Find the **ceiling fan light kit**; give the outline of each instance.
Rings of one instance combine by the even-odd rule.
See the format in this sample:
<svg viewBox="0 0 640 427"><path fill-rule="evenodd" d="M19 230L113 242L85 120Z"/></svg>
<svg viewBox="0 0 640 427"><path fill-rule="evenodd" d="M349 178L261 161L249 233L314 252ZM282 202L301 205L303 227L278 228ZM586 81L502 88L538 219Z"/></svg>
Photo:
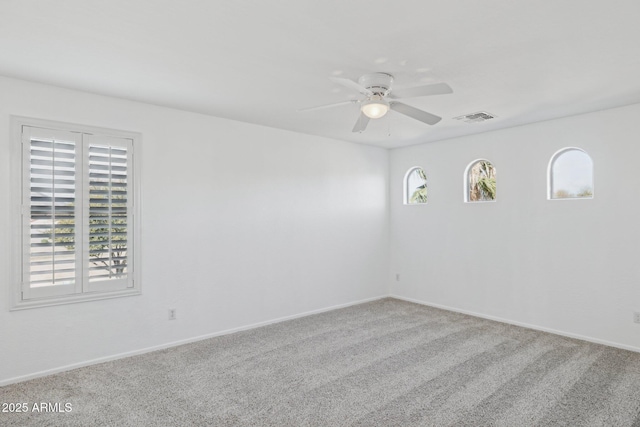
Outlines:
<svg viewBox="0 0 640 427"><path fill-rule="evenodd" d="M394 80L393 75L386 73L370 73L360 77L357 82L345 78L331 77L330 80L345 87L358 92L367 98L354 101L349 101L309 108L302 110L315 110L347 104L353 102L360 102L360 115L352 131L361 132L365 130L369 120L384 117L391 108L398 113L430 125L434 125L440 121L441 117L397 101L400 98L406 98L453 93L451 87L445 83L440 83L421 86L401 90L392 95L392 84ZM385 98L391 98L390 102Z"/></svg>
<svg viewBox="0 0 640 427"><path fill-rule="evenodd" d="M383 117L388 111L390 107L388 102L384 100L382 96L378 95L373 95L368 99L362 102L361 106L361 110L367 117L375 119Z"/></svg>

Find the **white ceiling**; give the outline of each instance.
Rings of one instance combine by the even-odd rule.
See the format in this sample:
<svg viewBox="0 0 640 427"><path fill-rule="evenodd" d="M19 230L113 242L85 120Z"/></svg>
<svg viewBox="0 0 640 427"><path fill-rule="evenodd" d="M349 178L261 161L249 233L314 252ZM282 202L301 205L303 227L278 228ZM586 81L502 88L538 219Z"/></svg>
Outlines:
<svg viewBox="0 0 640 427"><path fill-rule="evenodd" d="M0 0L0 75L8 76L213 115L272 127L384 147L393 148L640 102L640 0L520 0L323 0L219 1L211 0ZM333 75L357 80L362 74L377 71L394 74L396 88L446 81L454 90L454 94L415 98L405 102L443 117L442 121L432 127L393 112L381 119L372 121L364 133L350 132L359 114L357 105L300 113L300 108L348 100L354 93L328 80ZM485 110L497 116L494 120L473 124L460 122L452 117Z"/></svg>

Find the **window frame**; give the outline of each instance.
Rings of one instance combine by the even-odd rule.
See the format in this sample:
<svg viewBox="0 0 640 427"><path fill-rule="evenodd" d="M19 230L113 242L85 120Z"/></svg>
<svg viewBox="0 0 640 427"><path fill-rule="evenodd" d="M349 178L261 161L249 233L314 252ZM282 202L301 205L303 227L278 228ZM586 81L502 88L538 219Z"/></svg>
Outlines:
<svg viewBox="0 0 640 427"><path fill-rule="evenodd" d="M11 303L10 310L17 310L137 295L141 294L141 207L141 166L142 138L141 133L19 116L11 116L11 186L12 226L11 245L12 249L11 270ZM84 147L96 142L89 142L95 138L113 138L130 140L131 146L130 172L127 173L127 179L131 181L131 237L130 258L132 266L128 273L131 277L131 287L113 290L110 286L97 286L83 283L85 279L85 268L82 253L76 254L76 268L80 268L81 283L74 285L77 293L58 295L53 292L46 292L44 296L35 293L24 295L25 285L25 271L24 262L28 262L28 253L24 245L24 235L26 226L23 222L23 215L30 215L28 205L23 204L23 193L29 184L29 160L24 158L24 147L23 130L25 126L33 128L40 128L52 133L62 132L79 134L80 149L78 155L84 151ZM86 173L77 176L76 191L79 195L81 189L84 193L82 184L77 183L87 179ZM81 194L78 201L83 203L87 194ZM88 167L87 157L83 155L82 162ZM83 134L88 137L83 141ZM85 230L78 232L84 235Z"/></svg>
<svg viewBox="0 0 640 427"><path fill-rule="evenodd" d="M464 171L463 182L463 199L464 203L469 204L496 203L497 199L497 168L493 162L485 158L477 158L468 164ZM496 172L496 197L491 200L471 200L470 189L470 184L469 175L473 166L482 161L489 163Z"/></svg>
<svg viewBox="0 0 640 427"><path fill-rule="evenodd" d="M408 206L423 205L428 205L428 180L424 182L427 186L427 201L420 203L410 203L410 198L408 190L409 178L414 171L419 169L422 170L426 178L426 172L424 168L420 166L413 166L408 169L404 176L403 183L403 204Z"/></svg>
<svg viewBox="0 0 640 427"><path fill-rule="evenodd" d="M595 162L589 153L585 150L581 148L573 146L565 147L558 150L551 156L547 166L547 201L572 200L593 200L595 196ZM589 197L553 197L553 168L555 161L565 153L571 151L578 151L583 153L591 160L591 189L592 195Z"/></svg>

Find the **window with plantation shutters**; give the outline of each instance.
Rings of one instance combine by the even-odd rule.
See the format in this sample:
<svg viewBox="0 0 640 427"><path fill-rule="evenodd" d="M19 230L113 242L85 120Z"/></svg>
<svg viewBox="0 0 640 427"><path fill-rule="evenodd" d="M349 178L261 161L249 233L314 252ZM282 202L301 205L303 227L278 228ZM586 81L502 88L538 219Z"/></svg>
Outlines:
<svg viewBox="0 0 640 427"><path fill-rule="evenodd" d="M109 135L88 132L86 128L77 131L20 124L22 169L21 212L21 281L14 307L18 308L140 293L135 281L135 263L136 235L133 161L135 136Z"/></svg>

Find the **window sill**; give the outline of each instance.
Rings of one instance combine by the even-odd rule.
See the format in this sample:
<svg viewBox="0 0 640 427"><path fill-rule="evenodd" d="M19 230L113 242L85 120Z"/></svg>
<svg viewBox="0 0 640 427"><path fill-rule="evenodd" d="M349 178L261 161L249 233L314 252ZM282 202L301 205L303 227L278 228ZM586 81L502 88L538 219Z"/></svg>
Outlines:
<svg viewBox="0 0 640 427"><path fill-rule="evenodd" d="M88 293L69 296L64 296L52 298L44 298L20 301L15 303L11 308L10 311L22 310L42 307L62 305L83 302L116 298L123 297L141 295L140 289L128 289L126 290L103 293Z"/></svg>

